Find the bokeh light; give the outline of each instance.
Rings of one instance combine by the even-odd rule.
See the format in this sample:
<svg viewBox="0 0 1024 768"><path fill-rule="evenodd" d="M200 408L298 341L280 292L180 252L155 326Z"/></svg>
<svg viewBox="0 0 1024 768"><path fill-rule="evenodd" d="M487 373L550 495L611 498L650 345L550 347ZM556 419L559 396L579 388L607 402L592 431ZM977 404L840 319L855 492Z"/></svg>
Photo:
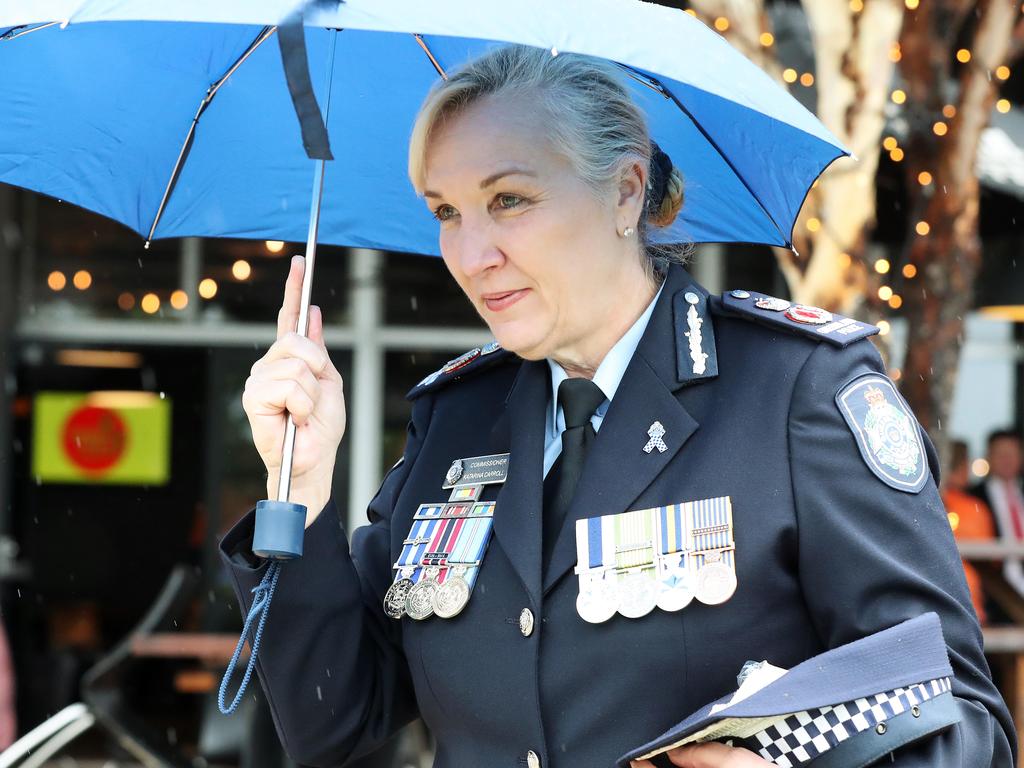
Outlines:
<svg viewBox="0 0 1024 768"><path fill-rule="evenodd" d="M86 290L91 286L92 280L91 274L85 270L80 270L75 272L73 279L73 283L76 288L80 290Z"/></svg>
<svg viewBox="0 0 1024 768"><path fill-rule="evenodd" d="M170 301L173 308L177 310L181 310L188 306L188 296L186 292L180 289L178 289L171 294Z"/></svg>
<svg viewBox="0 0 1024 768"><path fill-rule="evenodd" d="M211 299L216 296L218 288L216 281L210 278L205 278L199 283L198 290L200 296L205 299Z"/></svg>
<svg viewBox="0 0 1024 768"><path fill-rule="evenodd" d="M63 290L67 282L65 275L59 271L52 271L47 278L47 284L50 289L54 291L59 291Z"/></svg>
<svg viewBox="0 0 1024 768"><path fill-rule="evenodd" d="M158 296L153 293L146 293L143 297L140 303L142 310L148 314L154 314L159 310L161 302Z"/></svg>
<svg viewBox="0 0 1024 768"><path fill-rule="evenodd" d="M234 262L231 269L233 277L237 280L243 281L249 278L251 274L251 267L248 261L240 259Z"/></svg>

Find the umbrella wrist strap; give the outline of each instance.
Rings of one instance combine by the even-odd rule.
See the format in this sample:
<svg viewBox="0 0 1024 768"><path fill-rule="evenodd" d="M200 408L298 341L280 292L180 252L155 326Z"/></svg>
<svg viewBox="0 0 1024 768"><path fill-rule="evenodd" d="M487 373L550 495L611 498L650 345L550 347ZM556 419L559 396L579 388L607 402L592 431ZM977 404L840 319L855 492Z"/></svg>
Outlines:
<svg viewBox="0 0 1024 768"><path fill-rule="evenodd" d="M218 694L218 706L222 714L229 715L236 710L248 685L253 672L269 607L280 573L280 564L275 561L270 563L261 582L251 590L255 596L244 623L239 640L222 679ZM253 624L258 618L250 656L239 688L229 706L225 705L229 682L232 678L240 655Z"/></svg>

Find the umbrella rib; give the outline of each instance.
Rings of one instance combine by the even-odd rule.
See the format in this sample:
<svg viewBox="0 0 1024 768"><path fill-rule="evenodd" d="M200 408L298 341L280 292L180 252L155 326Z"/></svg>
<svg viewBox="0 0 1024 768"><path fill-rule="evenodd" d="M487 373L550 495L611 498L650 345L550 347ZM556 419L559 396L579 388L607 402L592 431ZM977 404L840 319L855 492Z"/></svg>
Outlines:
<svg viewBox="0 0 1024 768"><path fill-rule="evenodd" d="M208 88L198 108L187 133L167 184L144 246L148 248L153 238L154 234L192 144L199 119L205 111L218 91L231 76L255 51L262 44L277 30L276 26L268 26L263 28L257 36L244 52L224 74Z"/></svg>
<svg viewBox="0 0 1024 768"><path fill-rule="evenodd" d="M658 92L675 103L678 109L683 112L725 163L751 196L782 237L786 246L792 248L790 237L784 233L757 194L750 186L744 177L701 124L673 93L655 78L641 75L627 65L617 64L623 69L635 80Z"/></svg>
<svg viewBox="0 0 1024 768"><path fill-rule="evenodd" d="M7 32L0 36L0 42L10 41L37 31L64 23L59 21L55 21L28 28L22 26L14 27Z"/></svg>
<svg viewBox="0 0 1024 768"><path fill-rule="evenodd" d="M442 79L447 81L448 77L446 72L431 52L420 34L414 33L414 37L427 56Z"/></svg>

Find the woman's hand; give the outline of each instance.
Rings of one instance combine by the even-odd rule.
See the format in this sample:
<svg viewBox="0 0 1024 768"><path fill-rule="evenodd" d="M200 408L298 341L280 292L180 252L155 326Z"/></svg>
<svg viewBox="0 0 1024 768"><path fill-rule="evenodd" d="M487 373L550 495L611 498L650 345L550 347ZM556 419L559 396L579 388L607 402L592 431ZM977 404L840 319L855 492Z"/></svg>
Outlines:
<svg viewBox="0 0 1024 768"><path fill-rule="evenodd" d="M309 307L308 339L295 331L299 313L304 257L293 257L285 286L284 300L278 316L277 339L264 356L253 365L242 396L242 403L249 420L255 446L268 472L268 498L276 499L283 454L283 441L289 413L296 425L289 500L307 506L306 528L312 523L329 500L337 449L345 430L346 420L342 377L330 360L323 339L323 320L320 308L314 304Z"/></svg>
<svg viewBox="0 0 1024 768"><path fill-rule="evenodd" d="M773 764L746 749L730 747L716 742L708 742L703 744L689 745L671 750L667 754L672 765L684 768L774 768ZM654 764L649 761L631 761L632 768L654 768Z"/></svg>

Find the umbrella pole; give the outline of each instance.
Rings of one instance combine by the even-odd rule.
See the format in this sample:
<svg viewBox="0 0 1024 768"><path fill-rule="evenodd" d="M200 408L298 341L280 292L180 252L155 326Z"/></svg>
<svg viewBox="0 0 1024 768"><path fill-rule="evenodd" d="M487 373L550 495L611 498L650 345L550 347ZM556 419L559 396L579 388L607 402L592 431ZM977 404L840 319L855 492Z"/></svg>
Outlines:
<svg viewBox="0 0 1024 768"><path fill-rule="evenodd" d="M312 198L299 312L296 331L301 336L308 336L309 309L313 279L325 166L325 160L316 160L312 192ZM288 414L283 447L282 462L276 501L287 502L289 497L296 427L292 415Z"/></svg>

